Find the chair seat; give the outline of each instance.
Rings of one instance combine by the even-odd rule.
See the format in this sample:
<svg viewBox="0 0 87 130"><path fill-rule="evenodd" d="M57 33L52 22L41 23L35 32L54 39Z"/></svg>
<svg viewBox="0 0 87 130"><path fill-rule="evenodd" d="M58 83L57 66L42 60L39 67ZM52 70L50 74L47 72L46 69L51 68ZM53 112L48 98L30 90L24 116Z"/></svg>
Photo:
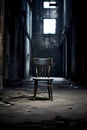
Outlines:
<svg viewBox="0 0 87 130"><path fill-rule="evenodd" d="M50 81L54 79L50 77L34 77L33 80L44 80L45 81L50 80Z"/></svg>

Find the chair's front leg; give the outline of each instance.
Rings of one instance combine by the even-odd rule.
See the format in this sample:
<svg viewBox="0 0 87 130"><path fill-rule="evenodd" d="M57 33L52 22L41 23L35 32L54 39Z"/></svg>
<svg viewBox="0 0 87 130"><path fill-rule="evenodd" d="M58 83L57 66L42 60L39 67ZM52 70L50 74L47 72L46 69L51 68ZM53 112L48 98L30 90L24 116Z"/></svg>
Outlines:
<svg viewBox="0 0 87 130"><path fill-rule="evenodd" d="M50 84L50 96L51 94L50 99L52 102L53 100L53 83L51 79Z"/></svg>
<svg viewBox="0 0 87 130"><path fill-rule="evenodd" d="M38 81L36 80L34 80L34 101L36 99L37 89L38 85Z"/></svg>

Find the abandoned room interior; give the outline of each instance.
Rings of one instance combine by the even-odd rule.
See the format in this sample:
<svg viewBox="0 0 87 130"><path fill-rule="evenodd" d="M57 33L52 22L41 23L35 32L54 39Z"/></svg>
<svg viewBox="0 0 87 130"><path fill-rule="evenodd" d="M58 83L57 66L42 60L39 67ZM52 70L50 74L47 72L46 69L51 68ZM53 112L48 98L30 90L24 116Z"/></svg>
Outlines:
<svg viewBox="0 0 87 130"><path fill-rule="evenodd" d="M11 0L0 0L0 127L13 128L28 128L80 128L87 127L87 56L86 51L87 53L86 41L87 43L86 34L83 30L86 30L85 16L84 18L85 11L83 1L73 0ZM40 68L43 63L45 67L45 62L43 59L44 57L46 59L46 63L51 64L47 61L47 57L53 59L51 67L49 67L50 73L50 77L45 77L44 80L48 82L47 87L43 81L40 83L44 83L44 85L39 85L38 81L43 79L43 77L39 78L35 76L35 66L33 62L33 58L42 58L42 60L40 63L39 60L36 61ZM37 73L37 67L36 70ZM43 67L42 70L43 73Z"/></svg>

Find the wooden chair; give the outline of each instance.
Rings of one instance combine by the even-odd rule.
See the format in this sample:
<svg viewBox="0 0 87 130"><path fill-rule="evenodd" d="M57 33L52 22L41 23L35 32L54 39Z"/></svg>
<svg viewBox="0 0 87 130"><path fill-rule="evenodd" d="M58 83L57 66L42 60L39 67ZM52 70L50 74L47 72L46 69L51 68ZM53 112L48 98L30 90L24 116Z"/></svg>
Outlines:
<svg viewBox="0 0 87 130"><path fill-rule="evenodd" d="M36 97L38 85L40 85L40 84L48 87L48 95L50 100L52 101L53 99L53 78L50 77L51 66L53 62L53 59L51 58L39 58L35 57L37 58L33 58L33 62L35 66L35 69L36 77L33 77L34 83L34 99L35 101ZM45 85L44 83L45 81Z"/></svg>

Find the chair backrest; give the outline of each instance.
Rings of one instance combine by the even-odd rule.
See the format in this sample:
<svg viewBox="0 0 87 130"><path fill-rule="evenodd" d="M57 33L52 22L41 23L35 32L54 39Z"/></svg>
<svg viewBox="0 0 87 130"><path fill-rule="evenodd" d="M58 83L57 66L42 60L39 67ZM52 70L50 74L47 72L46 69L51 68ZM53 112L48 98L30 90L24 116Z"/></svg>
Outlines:
<svg viewBox="0 0 87 130"><path fill-rule="evenodd" d="M33 62L35 66L35 69L36 77L49 77L50 76L51 66L53 62L53 58L41 58L35 57L34 59L33 57Z"/></svg>

